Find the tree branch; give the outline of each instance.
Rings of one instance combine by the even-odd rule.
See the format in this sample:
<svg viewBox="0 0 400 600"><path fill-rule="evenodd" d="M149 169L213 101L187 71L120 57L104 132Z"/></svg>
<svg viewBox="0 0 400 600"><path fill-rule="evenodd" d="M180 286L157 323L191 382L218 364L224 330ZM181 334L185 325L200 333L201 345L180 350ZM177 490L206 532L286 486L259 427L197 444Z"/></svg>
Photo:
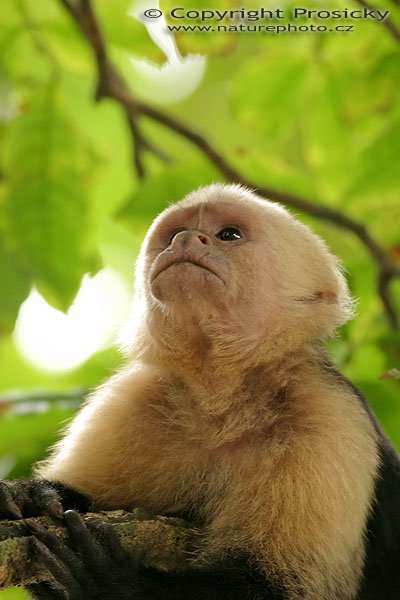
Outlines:
<svg viewBox="0 0 400 600"><path fill-rule="evenodd" d="M142 155L145 147L144 140L137 119L132 115L127 113L128 126L131 132L134 141L133 158L133 162L139 179L141 180L145 178L146 174L146 170L144 164Z"/></svg>
<svg viewBox="0 0 400 600"><path fill-rule="evenodd" d="M76 3L71 0L60 0L62 4L74 19L85 38L90 41L90 44L94 53L98 70L98 78L97 89L95 95L97 102L104 96L104 87L108 87L108 81L116 76L113 69L108 60L104 40L93 9L91 0L80 0ZM143 152L147 151L152 153L163 161L168 162L166 155L147 140L141 130L138 120L138 115L132 111L126 110L126 106L122 105L125 111L128 124L131 134L133 145L133 164L139 179L141 180L146 176L146 171L143 160Z"/></svg>
<svg viewBox="0 0 400 600"><path fill-rule="evenodd" d="M67 391L52 392L47 390L23 392L10 392L0 394L0 415L6 411L15 415L27 415L39 413L43 411L43 405L57 405L64 408L75 409L81 405L88 392L87 389L80 388Z"/></svg>
<svg viewBox="0 0 400 600"><path fill-rule="evenodd" d="M196 131L179 120L145 103L134 96L126 83L110 62L106 50L105 43L90 0L79 0L73 6L69 0L59 0L72 16L91 47L95 57L98 74L98 82L96 96L97 100L107 97L116 101L123 107L128 117L135 119L139 115L143 115L159 123L190 141L213 163L227 180L255 189L263 196L311 215L315 218L327 221L352 232L366 247L376 263L378 270L378 290L390 324L393 329L399 329L399 320L389 293L389 286L393 278L400 277L400 267L396 265L389 255L368 232L365 226L333 209L315 204L304 198L260 185L248 179L232 166L212 144Z"/></svg>
<svg viewBox="0 0 400 600"><path fill-rule="evenodd" d="M135 509L132 513L119 510L85 515L84 520L94 516L108 523L112 524L123 546L145 566L164 570L174 570L183 565L198 534L196 530L180 519L153 516L141 509ZM22 519L21 521L0 521L0 589L31 583L38 583L44 579L44 575L34 572L30 561L29 538L32 534ZM59 538L64 540L67 536L66 530L61 521L57 521L49 517L39 517L34 520L39 524L46 527Z"/></svg>
<svg viewBox="0 0 400 600"><path fill-rule="evenodd" d="M381 25L387 29L387 30L398 43L400 43L400 29L396 26L394 22L388 18L387 18L379 22ZM356 2L365 8L369 10L376 10L376 8L374 7L365 0L356 0ZM400 3L400 0L394 0L398 3Z"/></svg>
<svg viewBox="0 0 400 600"><path fill-rule="evenodd" d="M171 162L170 158L161 150L150 142L143 133L140 126L138 117L129 111L125 111L128 123L128 126L131 132L134 143L133 156L133 163L139 179L141 180L145 178L146 174L146 169L144 163L143 156L146 151L150 152L164 162L168 164Z"/></svg>

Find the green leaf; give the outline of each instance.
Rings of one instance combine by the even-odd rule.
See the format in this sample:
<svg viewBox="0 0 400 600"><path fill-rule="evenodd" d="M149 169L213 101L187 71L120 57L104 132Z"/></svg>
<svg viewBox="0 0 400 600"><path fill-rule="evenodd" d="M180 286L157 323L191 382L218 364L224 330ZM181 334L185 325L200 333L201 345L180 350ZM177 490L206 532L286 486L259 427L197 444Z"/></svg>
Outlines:
<svg viewBox="0 0 400 600"><path fill-rule="evenodd" d="M11 456L13 464L7 476L11 478L18 477L30 477L32 464L43 458L47 448L59 438L59 427L60 421L64 421L73 415L74 410L69 408L62 408L58 406L52 406L48 404L48 410L38 414L25 414L23 418L6 411L0 420L0 456Z"/></svg>
<svg viewBox="0 0 400 600"><path fill-rule="evenodd" d="M1 600L29 600L30 596L29 598L28 592L21 588L9 588L1 591Z"/></svg>
<svg viewBox="0 0 400 600"><path fill-rule="evenodd" d="M378 346L372 344L368 345L365 343L364 345L357 348L353 356L351 361L347 367L347 373L350 378L355 380L378 381L380 377L385 371L385 356Z"/></svg>
<svg viewBox="0 0 400 600"><path fill-rule="evenodd" d="M134 233L138 233L137 228L147 228L156 215L170 204L183 198L187 193L200 186L209 184L222 178L211 165L199 162L168 169L156 176L147 178L130 199L119 214L120 219L137 229Z"/></svg>
<svg viewBox="0 0 400 600"><path fill-rule="evenodd" d="M268 61L262 55L243 67L235 81L233 96L234 107L237 113L247 126L261 132L264 136L267 147L273 147L277 139L293 139L293 135L297 134L295 126L297 120L301 115L301 109L304 90L310 70L310 66L304 56L289 56L269 56ZM290 113L291 119L286 118Z"/></svg>
<svg viewBox="0 0 400 600"><path fill-rule="evenodd" d="M30 290L30 278L26 270L20 267L17 262L16 257L8 252L0 240L0 280L1 284L0 305L0 335L7 333L11 333L14 327L20 305L26 298Z"/></svg>
<svg viewBox="0 0 400 600"><path fill-rule="evenodd" d="M10 133L10 150L6 167L10 181L10 191L5 200L5 234L22 266L30 272L36 285L47 299L55 306L64 310L69 306L79 287L82 276L94 266L88 234L88 211L79 164L82 159L82 151L74 131L57 105L54 84L49 84L35 96L27 111L15 124Z"/></svg>
<svg viewBox="0 0 400 600"><path fill-rule="evenodd" d="M379 193L380 194L392 189L398 189L399 181L400 134L400 118L394 120L386 120L379 134L376 138L365 150L360 156L358 169L354 173L353 183L348 193L350 197L357 197Z"/></svg>
<svg viewBox="0 0 400 600"><path fill-rule="evenodd" d="M301 118L305 160L317 182L320 197L329 201L341 199L344 188L352 171L352 157L349 151L348 128L338 94L336 82L329 66L324 64L310 70L309 84L305 94Z"/></svg>

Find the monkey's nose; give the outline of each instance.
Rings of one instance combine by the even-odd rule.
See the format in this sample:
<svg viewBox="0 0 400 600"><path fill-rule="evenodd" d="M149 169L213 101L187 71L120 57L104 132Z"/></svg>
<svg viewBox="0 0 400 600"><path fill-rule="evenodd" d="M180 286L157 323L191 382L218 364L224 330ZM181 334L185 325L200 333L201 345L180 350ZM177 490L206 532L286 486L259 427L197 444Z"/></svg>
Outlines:
<svg viewBox="0 0 400 600"><path fill-rule="evenodd" d="M186 231L179 232L175 235L171 242L171 248L181 248L183 249L191 246L206 245L211 244L211 240L209 236L197 230L184 230Z"/></svg>

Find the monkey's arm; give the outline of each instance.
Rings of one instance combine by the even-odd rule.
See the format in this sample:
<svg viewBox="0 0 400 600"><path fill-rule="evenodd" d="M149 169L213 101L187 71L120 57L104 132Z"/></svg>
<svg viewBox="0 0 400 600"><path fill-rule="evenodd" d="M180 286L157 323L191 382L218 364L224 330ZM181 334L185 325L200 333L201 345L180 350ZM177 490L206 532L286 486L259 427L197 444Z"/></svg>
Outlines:
<svg viewBox="0 0 400 600"><path fill-rule="evenodd" d="M37 516L46 513L56 517L61 517L65 509L75 509L81 512L87 512L90 505L90 499L83 494L58 482L51 482L44 479L38 480L0 481L0 519L19 519L24 517Z"/></svg>
<svg viewBox="0 0 400 600"><path fill-rule="evenodd" d="M32 539L33 555L39 569L45 569L51 576L54 584L42 583L29 586L28 590L33 597L39 600L57 600L66 597L76 600L97 600L102 597L111 600L209 600L281 600L282 596L267 587L266 581L251 574L245 562L208 569L193 569L175 573L166 573L140 566L122 547L111 526L95 519L86 523L73 511L66 511L65 522L70 537L68 545L34 522L30 523L34 535Z"/></svg>

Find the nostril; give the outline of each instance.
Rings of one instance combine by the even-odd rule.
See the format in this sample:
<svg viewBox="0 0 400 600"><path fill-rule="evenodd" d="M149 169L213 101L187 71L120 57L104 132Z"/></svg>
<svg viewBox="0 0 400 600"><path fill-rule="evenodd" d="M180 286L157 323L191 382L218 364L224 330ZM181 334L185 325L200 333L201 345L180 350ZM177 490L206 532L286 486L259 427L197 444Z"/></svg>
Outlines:
<svg viewBox="0 0 400 600"><path fill-rule="evenodd" d="M210 238L196 230L189 230L185 230L179 231L172 235L167 246L171 246L185 248L189 245L195 243L196 245L198 240L202 245L209 245L211 242Z"/></svg>

